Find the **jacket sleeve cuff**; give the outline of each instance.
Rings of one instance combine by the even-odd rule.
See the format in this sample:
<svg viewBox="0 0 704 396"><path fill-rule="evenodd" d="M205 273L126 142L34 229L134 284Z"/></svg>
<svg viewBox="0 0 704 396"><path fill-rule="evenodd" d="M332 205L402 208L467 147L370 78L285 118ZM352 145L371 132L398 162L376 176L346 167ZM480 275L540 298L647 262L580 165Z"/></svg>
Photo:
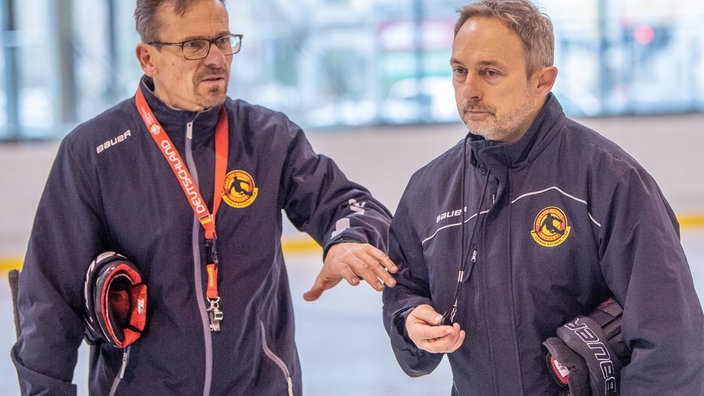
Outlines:
<svg viewBox="0 0 704 396"><path fill-rule="evenodd" d="M394 353L399 364L403 371L411 377L419 377L429 374L437 368L441 361L444 354L438 353L431 353L418 348L408 336L405 325L406 318L415 307L413 306L402 311L395 315L390 329L388 329Z"/></svg>

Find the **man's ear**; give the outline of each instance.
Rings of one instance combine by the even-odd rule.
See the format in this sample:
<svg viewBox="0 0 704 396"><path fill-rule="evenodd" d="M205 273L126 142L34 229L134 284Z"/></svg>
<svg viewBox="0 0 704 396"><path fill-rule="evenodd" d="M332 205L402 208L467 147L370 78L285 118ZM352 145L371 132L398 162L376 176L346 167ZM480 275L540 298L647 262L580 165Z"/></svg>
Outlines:
<svg viewBox="0 0 704 396"><path fill-rule="evenodd" d="M554 66L544 67L535 73L537 73L537 84L536 88L543 93L546 94L550 92L556 80L558 73L558 69Z"/></svg>
<svg viewBox="0 0 704 396"><path fill-rule="evenodd" d="M144 43L139 43L136 47L136 55L140 65L146 76L152 77L156 74L157 68L153 60L152 52L156 50L155 47L149 45Z"/></svg>

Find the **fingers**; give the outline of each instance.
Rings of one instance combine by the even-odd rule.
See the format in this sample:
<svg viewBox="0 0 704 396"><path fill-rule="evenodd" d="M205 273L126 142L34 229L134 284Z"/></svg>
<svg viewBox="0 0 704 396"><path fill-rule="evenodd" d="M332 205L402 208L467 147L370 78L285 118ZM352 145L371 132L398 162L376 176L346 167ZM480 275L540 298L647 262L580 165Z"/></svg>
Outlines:
<svg viewBox="0 0 704 396"><path fill-rule="evenodd" d="M392 276L381 266L375 261L370 260L365 257L359 257L349 264L354 270L354 272L358 278L361 278L369 284L373 288L378 291L382 291L385 286L393 287L396 283Z"/></svg>
<svg viewBox="0 0 704 396"><path fill-rule="evenodd" d="M330 262L339 266L339 274L353 286L359 283L360 278L367 282L371 287L378 291L382 291L385 286L393 287L397 283L390 273L395 273L397 269L396 265L380 250L368 244L354 243L341 243L333 246L329 249L325 262L326 266Z"/></svg>
<svg viewBox="0 0 704 396"><path fill-rule="evenodd" d="M345 279L350 286L355 286L359 285L360 281L360 275L359 277L352 268L350 264L341 266L339 272L343 279ZM353 257L349 260L354 260L355 258Z"/></svg>
<svg viewBox="0 0 704 396"><path fill-rule="evenodd" d="M328 279L323 276L321 272L316 278L313 286L309 291L304 293L303 297L305 301L315 301L322 295L324 291L329 289L335 286L339 283L341 279ZM359 281L355 276L355 280L359 283Z"/></svg>
<svg viewBox="0 0 704 396"><path fill-rule="evenodd" d="M464 341L466 336L466 332L463 330L461 330L460 326L458 323L454 323L453 326L458 332L458 336L455 341L455 342L451 344L446 353L450 353L455 351L461 347Z"/></svg>
<svg viewBox="0 0 704 396"><path fill-rule="evenodd" d="M316 301L322 294L323 293L323 289L318 289L312 288L312 289L304 293L303 296L304 300L309 302Z"/></svg>
<svg viewBox="0 0 704 396"><path fill-rule="evenodd" d="M363 245L368 252L369 255L373 257L376 261L380 265L387 270L392 273L396 273L398 269L397 267L385 253L371 245L365 244L367 245Z"/></svg>
<svg viewBox="0 0 704 396"><path fill-rule="evenodd" d="M362 279L370 284L376 291L382 291L386 286L393 287L397 283L390 272L397 272L397 267L382 251L368 244L356 243L339 243L330 247L325 258L322 269L317 277L313 287L308 292L304 293L304 300L313 301L319 298L324 291L335 286L344 278L352 287L358 285Z"/></svg>
<svg viewBox="0 0 704 396"><path fill-rule="evenodd" d="M384 286L395 287L396 282L391 273L396 273L398 269L388 256L380 250L370 245L364 245L363 247L369 256L364 256L366 263L366 268L370 268L372 272L368 277L373 277L380 280L383 284L382 286L375 282L380 287L376 290L382 291ZM363 274L362 276L365 280L369 281Z"/></svg>
<svg viewBox="0 0 704 396"><path fill-rule="evenodd" d="M353 246L349 246L348 255L345 259L346 264L350 267L356 277L361 278L377 291L382 291L385 286L394 287L396 282L391 273L395 273L397 269L396 265L388 258L388 256L378 249L368 244L350 244ZM353 284L348 278L348 283Z"/></svg>
<svg viewBox="0 0 704 396"><path fill-rule="evenodd" d="M442 315L436 311L430 305L424 304L413 309L413 310L409 315L408 320L420 321L429 325L434 326L439 326L442 322Z"/></svg>
<svg viewBox="0 0 704 396"><path fill-rule="evenodd" d="M443 326L438 324L442 322L442 316L428 305L421 305L413 310L406 319L406 327L409 337L415 344L419 348L432 353L450 353L455 351L463 344L465 337L465 331L456 323L451 326Z"/></svg>
<svg viewBox="0 0 704 396"><path fill-rule="evenodd" d="M440 326L440 327L449 329L447 335L435 338L430 338L421 340L415 345L419 348L432 353L451 353L455 351L463 344L465 337L465 331L459 329L459 324L455 324L452 326Z"/></svg>

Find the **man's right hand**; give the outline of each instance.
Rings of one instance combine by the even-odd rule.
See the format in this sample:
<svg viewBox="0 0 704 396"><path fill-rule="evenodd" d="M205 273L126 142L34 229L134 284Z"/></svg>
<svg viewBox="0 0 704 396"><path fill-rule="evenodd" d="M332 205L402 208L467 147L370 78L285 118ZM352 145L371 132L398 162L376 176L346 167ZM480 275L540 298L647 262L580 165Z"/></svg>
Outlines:
<svg viewBox="0 0 704 396"><path fill-rule="evenodd" d="M459 324L455 323L452 326L448 325L442 325L442 315L435 311L430 305L424 304L413 309L406 319L406 329L409 337L415 344L419 348L428 352L435 353L451 353L458 349L463 343L465 336L465 331L460 329Z"/></svg>

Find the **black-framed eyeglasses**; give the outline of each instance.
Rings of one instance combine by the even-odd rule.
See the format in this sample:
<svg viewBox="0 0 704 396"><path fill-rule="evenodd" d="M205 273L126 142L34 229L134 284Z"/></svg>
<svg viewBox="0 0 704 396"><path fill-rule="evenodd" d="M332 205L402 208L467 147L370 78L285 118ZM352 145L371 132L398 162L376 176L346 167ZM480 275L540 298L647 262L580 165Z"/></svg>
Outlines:
<svg viewBox="0 0 704 396"><path fill-rule="evenodd" d="M243 34L230 34L211 39L196 39L179 42L159 42L155 41L146 43L150 45L163 46L167 45L172 46L180 46L185 59L190 60L199 60L207 57L210 51L211 46L214 45L226 56L237 54L241 48Z"/></svg>

